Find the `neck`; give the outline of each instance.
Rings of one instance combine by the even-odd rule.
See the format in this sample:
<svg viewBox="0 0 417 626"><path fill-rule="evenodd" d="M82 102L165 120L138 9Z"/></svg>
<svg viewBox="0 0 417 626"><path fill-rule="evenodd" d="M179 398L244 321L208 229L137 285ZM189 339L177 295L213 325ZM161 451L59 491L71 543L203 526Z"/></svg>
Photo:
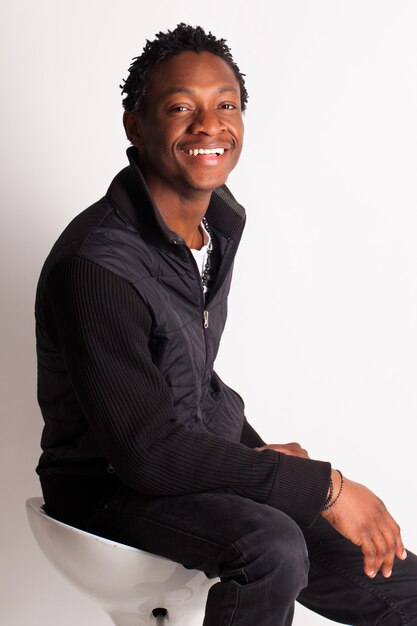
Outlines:
<svg viewBox="0 0 417 626"><path fill-rule="evenodd" d="M207 210L211 196L211 192L197 192L193 195L188 194L187 197L181 196L173 191L162 191L156 188L152 190L152 183L148 182L148 186L154 201L162 218L169 228L180 236L190 248L200 249L203 244L203 237L200 227L201 222Z"/></svg>

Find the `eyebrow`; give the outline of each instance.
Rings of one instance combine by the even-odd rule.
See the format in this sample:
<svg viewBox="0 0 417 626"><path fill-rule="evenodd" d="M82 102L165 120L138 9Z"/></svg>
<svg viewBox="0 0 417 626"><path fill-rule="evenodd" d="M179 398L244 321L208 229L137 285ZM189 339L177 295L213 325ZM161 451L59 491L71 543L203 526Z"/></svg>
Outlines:
<svg viewBox="0 0 417 626"><path fill-rule="evenodd" d="M189 88L183 87L172 87L164 91L163 95L166 96L178 93L183 93L191 95L195 95L195 90ZM225 85L218 88L217 91L219 93L224 93L231 92L237 95L238 90L231 85Z"/></svg>

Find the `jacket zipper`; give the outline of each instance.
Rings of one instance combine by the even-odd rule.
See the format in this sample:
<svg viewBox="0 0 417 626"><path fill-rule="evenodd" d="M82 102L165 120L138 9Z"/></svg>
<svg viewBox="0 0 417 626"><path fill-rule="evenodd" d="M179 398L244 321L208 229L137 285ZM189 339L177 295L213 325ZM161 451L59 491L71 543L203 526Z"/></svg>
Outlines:
<svg viewBox="0 0 417 626"><path fill-rule="evenodd" d="M203 327L206 331L209 327L209 312L205 307L205 299L203 289L201 282L201 275L199 271L193 255L186 244L181 244L188 252L200 285L200 298L202 314ZM219 269L223 270L221 275L218 275L214 286L209 295L210 300L217 291L218 291L224 280L230 268L230 263L226 263L226 261L231 252L232 246L230 245L232 240L228 237L226 248L223 255L223 260Z"/></svg>
<svg viewBox="0 0 417 626"><path fill-rule="evenodd" d="M202 313L202 318L203 328L206 330L209 326L209 313L205 306L205 298L202 284L201 279L201 275L198 269L197 264L191 251L185 244L181 244L187 251L195 272L200 288L200 306Z"/></svg>

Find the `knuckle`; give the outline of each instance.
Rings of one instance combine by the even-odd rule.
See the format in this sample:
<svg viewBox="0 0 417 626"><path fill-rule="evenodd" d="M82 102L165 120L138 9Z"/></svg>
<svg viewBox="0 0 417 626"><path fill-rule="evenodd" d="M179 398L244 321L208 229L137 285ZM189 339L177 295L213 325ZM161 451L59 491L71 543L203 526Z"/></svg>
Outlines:
<svg viewBox="0 0 417 626"><path fill-rule="evenodd" d="M377 549L376 551L375 547L370 547L366 549L365 550L365 555L371 559L375 559L377 555Z"/></svg>
<svg viewBox="0 0 417 626"><path fill-rule="evenodd" d="M392 549L386 544L383 548L381 552L384 557L388 556L392 551Z"/></svg>
<svg viewBox="0 0 417 626"><path fill-rule="evenodd" d="M396 549L397 544L396 540L392 537L393 538L389 538L386 542L386 549L387 553L392 552Z"/></svg>
<svg viewBox="0 0 417 626"><path fill-rule="evenodd" d="M377 514L379 518L379 519L384 521L387 520L387 511L383 503L380 500L379 504L376 509Z"/></svg>
<svg viewBox="0 0 417 626"><path fill-rule="evenodd" d="M367 524L363 524L359 527L358 532L358 534L362 542L369 539L370 537L370 529Z"/></svg>

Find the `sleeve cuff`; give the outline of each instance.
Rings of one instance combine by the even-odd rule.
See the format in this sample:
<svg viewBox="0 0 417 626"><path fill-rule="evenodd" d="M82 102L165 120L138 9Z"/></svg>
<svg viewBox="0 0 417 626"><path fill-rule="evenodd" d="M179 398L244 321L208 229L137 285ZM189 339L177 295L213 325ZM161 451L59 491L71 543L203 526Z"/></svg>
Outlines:
<svg viewBox="0 0 417 626"><path fill-rule="evenodd" d="M280 457L274 483L266 503L286 513L303 528L312 524L320 513L327 496L331 474L331 463L296 457L280 453Z"/></svg>

